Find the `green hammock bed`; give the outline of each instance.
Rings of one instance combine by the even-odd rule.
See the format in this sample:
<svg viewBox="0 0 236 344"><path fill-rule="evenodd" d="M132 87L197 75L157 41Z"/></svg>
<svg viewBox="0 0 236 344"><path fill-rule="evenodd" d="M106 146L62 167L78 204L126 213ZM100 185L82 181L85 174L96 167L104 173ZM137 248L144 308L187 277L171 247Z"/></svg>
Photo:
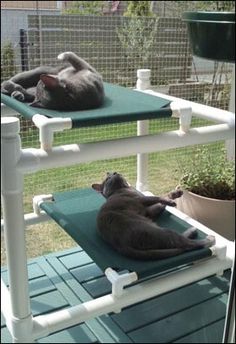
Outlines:
<svg viewBox="0 0 236 344"><path fill-rule="evenodd" d="M131 259L121 255L104 242L97 231L96 226L96 220L97 214L100 208L106 200L103 196L92 189L92 188L82 189L53 194L54 201L46 201L41 203L40 207L68 233L86 252L97 265L104 271L108 266L118 271L126 270L135 271L138 275L139 279L163 272L163 271L191 263L197 260L211 256L211 250L207 248L187 252L177 256L161 260L150 261L146 261ZM164 227L173 229L181 233L189 227L189 224L165 210L158 219L158 224ZM198 238L204 238L205 234L199 230Z"/></svg>
<svg viewBox="0 0 236 344"><path fill-rule="evenodd" d="M100 108L89 110L66 112L32 107L25 103L20 102L6 95L1 94L1 102L7 106L20 113L25 119L31 119L36 114L44 115L50 118L58 117L71 118L73 128L108 124L150 119L168 117L172 116L172 111L168 106L171 102L165 99L140 92L120 86L115 85L108 83L104 83L105 91L105 102Z"/></svg>

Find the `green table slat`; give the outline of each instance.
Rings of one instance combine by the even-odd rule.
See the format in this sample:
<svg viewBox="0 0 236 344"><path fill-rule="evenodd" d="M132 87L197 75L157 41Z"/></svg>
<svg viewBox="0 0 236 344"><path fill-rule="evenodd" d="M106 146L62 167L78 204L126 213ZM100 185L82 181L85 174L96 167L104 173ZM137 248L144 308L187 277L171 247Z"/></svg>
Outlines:
<svg viewBox="0 0 236 344"><path fill-rule="evenodd" d="M112 315L112 319L126 332L129 332L147 325L148 324L156 322L168 317L172 314L178 313L185 309L192 307L198 304L203 303L214 297L217 297L223 293L228 292L229 286L229 280L230 276L227 277L223 276L214 276L178 289L173 292L171 292L135 305L124 310L120 313ZM143 317L139 317L141 313Z"/></svg>
<svg viewBox="0 0 236 344"><path fill-rule="evenodd" d="M176 341L172 342L175 343L222 343L223 333L224 330L225 318L207 326L205 326L199 330L181 338Z"/></svg>
<svg viewBox="0 0 236 344"><path fill-rule="evenodd" d="M216 297L205 302L189 308L184 311L184 309L180 314L176 313L164 319L157 322L152 323L140 329L133 331L129 332L129 335L134 342L139 343L144 343L148 335L149 342L154 343L171 343L181 337L189 333L189 334L198 330L204 325L205 326L209 325L214 322L221 320L225 316L227 300L227 294L223 294Z"/></svg>

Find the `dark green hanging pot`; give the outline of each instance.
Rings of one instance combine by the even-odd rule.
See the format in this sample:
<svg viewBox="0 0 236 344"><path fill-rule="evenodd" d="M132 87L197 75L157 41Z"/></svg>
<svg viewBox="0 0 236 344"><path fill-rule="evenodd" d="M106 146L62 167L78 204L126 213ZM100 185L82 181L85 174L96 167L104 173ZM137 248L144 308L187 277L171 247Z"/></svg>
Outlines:
<svg viewBox="0 0 236 344"><path fill-rule="evenodd" d="M187 24L189 34L193 52L193 54L200 57L217 61L235 63L235 13L231 12L204 12L198 11L196 12L184 12L182 18Z"/></svg>

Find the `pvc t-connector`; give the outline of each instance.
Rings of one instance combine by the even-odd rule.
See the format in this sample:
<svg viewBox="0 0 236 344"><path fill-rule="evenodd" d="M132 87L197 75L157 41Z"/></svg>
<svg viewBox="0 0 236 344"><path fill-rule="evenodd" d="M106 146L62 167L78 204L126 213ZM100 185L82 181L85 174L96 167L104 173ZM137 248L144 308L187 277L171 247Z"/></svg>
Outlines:
<svg viewBox="0 0 236 344"><path fill-rule="evenodd" d="M52 194L49 194L45 195L38 195L33 197L33 206L34 212L36 215L40 215L40 204L46 201L52 201L53 197Z"/></svg>
<svg viewBox="0 0 236 344"><path fill-rule="evenodd" d="M124 286L128 285L137 280L138 278L136 273L135 272L129 273L125 273L121 275L120 276L117 272L110 268L105 269L105 273L108 279L112 284L112 295L116 297L118 297L122 296Z"/></svg>
<svg viewBox="0 0 236 344"><path fill-rule="evenodd" d="M173 117L177 117L179 118L179 122L180 128L179 126L180 131L185 132L187 132L190 128L192 116L192 107L184 102L177 102L173 101L175 102L170 103L170 107L172 111L172 115Z"/></svg>
<svg viewBox="0 0 236 344"><path fill-rule="evenodd" d="M137 90L144 90L149 89L151 85L150 84L150 80L151 70L149 69L138 69L137 72L137 81L136 86Z"/></svg>
<svg viewBox="0 0 236 344"><path fill-rule="evenodd" d="M41 144L41 148L44 150L51 150L53 142L53 136L54 132L57 132L72 128L72 122L71 118L48 118L42 115L38 114L35 114L32 119L34 123L39 129L39 139Z"/></svg>

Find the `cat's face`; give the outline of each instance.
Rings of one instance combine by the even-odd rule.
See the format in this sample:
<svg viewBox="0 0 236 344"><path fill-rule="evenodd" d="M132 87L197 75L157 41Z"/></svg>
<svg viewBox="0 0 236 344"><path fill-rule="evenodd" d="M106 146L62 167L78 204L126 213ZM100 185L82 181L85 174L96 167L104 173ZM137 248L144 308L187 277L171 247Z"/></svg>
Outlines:
<svg viewBox="0 0 236 344"><path fill-rule="evenodd" d="M102 183L103 184L93 184L92 186L96 191L100 192L107 198L109 197L117 191L123 189L123 188L127 188L130 186L122 175L116 172L112 172L114 173L107 173L107 177L106 178Z"/></svg>
<svg viewBox="0 0 236 344"><path fill-rule="evenodd" d="M72 110L78 106L78 102L74 98L70 91L66 82L60 79L54 75L50 75L42 74L36 88L36 99L31 105L35 107L42 107L50 109Z"/></svg>

